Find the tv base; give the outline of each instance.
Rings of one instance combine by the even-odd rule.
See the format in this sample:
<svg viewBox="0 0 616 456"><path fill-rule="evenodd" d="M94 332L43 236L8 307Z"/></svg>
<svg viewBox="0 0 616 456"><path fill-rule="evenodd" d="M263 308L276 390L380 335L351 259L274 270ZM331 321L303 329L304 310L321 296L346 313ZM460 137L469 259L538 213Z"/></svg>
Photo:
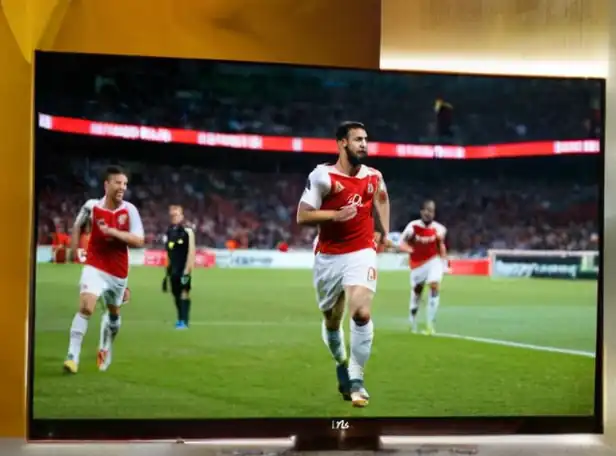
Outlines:
<svg viewBox="0 0 616 456"><path fill-rule="evenodd" d="M344 431L339 431L324 435L298 435L294 437L293 451L332 451L336 450L341 451L379 451L381 447L380 435L349 435Z"/></svg>

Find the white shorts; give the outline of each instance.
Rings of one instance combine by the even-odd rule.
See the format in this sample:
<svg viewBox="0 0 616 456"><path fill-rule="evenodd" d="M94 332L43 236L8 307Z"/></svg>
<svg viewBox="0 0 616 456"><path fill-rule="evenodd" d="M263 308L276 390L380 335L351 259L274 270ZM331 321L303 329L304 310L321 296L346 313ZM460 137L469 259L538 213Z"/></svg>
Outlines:
<svg viewBox="0 0 616 456"><path fill-rule="evenodd" d="M443 277L445 268L443 259L440 257L434 257L422 265L412 270L410 274L410 282L413 287L420 284L428 283L428 284L441 282Z"/></svg>
<svg viewBox="0 0 616 456"><path fill-rule="evenodd" d="M313 272L313 281L320 311L326 311L332 308L346 286L363 286L376 293L377 279L377 253L372 249L364 249L352 253L333 255L317 253L315 257Z"/></svg>
<svg viewBox="0 0 616 456"><path fill-rule="evenodd" d="M97 298L101 297L106 305L110 305L121 306L123 301L124 294L127 287L127 279L118 278L89 265L85 265L82 270L80 282L80 293L88 293L97 296Z"/></svg>

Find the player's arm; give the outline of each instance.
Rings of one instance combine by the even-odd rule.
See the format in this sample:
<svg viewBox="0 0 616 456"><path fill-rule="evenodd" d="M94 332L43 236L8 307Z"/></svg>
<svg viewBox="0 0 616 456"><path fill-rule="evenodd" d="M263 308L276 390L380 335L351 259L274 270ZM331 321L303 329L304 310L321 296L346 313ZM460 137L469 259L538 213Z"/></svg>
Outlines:
<svg viewBox="0 0 616 456"><path fill-rule="evenodd" d="M379 181L376 194L375 195L375 223L377 227L377 231L381 231L383 239L386 239L390 229L390 203L385 183L382 175L379 175Z"/></svg>
<svg viewBox="0 0 616 456"><path fill-rule="evenodd" d="M438 237L439 253L441 257L441 258L446 259L447 257L447 250L445 241L446 233L446 229L443 227L439 230Z"/></svg>
<svg viewBox="0 0 616 456"><path fill-rule="evenodd" d="M190 228L185 228L188 234L189 243L188 254L184 271L184 275L189 275L194 268L196 257L196 246L195 235L194 231Z"/></svg>
<svg viewBox="0 0 616 456"><path fill-rule="evenodd" d="M301 225L317 225L321 223L334 220L336 216L337 211L320 209L322 204L323 197L329 193L331 185L328 178L321 173L317 168L310 173L303 193L299 203L296 218L297 223Z"/></svg>
<svg viewBox="0 0 616 456"><path fill-rule="evenodd" d="M383 243L386 249L394 250L398 252L405 253L409 254L413 252L413 250L411 246L406 242L401 240L398 244L389 239L385 239Z"/></svg>
<svg viewBox="0 0 616 456"><path fill-rule="evenodd" d="M133 205L128 205L129 224L130 223L129 231L121 231L114 228L108 228L106 234L115 238L126 244L131 248L141 248L144 244L144 230L141 218L139 212Z"/></svg>
<svg viewBox="0 0 616 456"><path fill-rule="evenodd" d="M71 236L69 257L70 261L76 259L78 252L82 231L83 228L87 223L91 215L93 205L91 201L87 201L81 208L76 218L71 231Z"/></svg>
<svg viewBox="0 0 616 456"><path fill-rule="evenodd" d="M399 242L394 248L402 252L411 254L413 250L411 243L414 233L413 223L409 223L405 228L401 234Z"/></svg>

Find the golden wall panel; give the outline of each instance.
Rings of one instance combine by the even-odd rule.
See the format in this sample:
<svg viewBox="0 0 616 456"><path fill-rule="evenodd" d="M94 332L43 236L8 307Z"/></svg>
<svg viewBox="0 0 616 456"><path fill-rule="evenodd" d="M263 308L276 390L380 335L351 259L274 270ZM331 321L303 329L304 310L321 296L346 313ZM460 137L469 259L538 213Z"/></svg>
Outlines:
<svg viewBox="0 0 616 456"><path fill-rule="evenodd" d="M64 23L55 40L47 49L62 51L241 60L269 61L374 68L378 67L380 31L380 0L355 1L351 0L312 0L305 2L286 0L161 0L139 1L111 0L73 1L65 16Z"/></svg>
<svg viewBox="0 0 616 456"><path fill-rule="evenodd" d="M0 277L2 281L2 296L0 324L0 371L2 375L0 394L0 437L24 436L26 426L25 391L27 310L28 302L30 255L30 230L32 209L31 200L31 172L32 166L30 144L31 132L30 128L31 66L24 58L17 40L13 35L5 14L0 14L0 69L0 120L0 136L2 143L2 165L0 169L0 210L6 219L0 225L0 237L4 251L0 257ZM21 30L26 30L23 24Z"/></svg>
<svg viewBox="0 0 616 456"><path fill-rule="evenodd" d="M604 340L604 417L606 439L613 445L616 445L616 279L616 221L616 131L611 126L616 120L616 68L613 63L616 62L616 8L610 13L610 25L609 54L611 63L607 83L606 104L605 173L604 206L604 285L603 289L604 301L604 320L603 324Z"/></svg>
<svg viewBox="0 0 616 456"><path fill-rule="evenodd" d="M513 74L558 75L565 73L575 76L587 76L606 77L608 69L609 0L382 0L382 27L381 68Z"/></svg>

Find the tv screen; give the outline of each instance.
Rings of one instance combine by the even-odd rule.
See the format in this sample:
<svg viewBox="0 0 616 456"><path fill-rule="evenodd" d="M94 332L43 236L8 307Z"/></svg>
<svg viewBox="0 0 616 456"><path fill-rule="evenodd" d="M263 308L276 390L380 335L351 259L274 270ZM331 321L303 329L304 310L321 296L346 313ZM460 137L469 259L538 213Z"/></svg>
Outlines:
<svg viewBox="0 0 616 456"><path fill-rule="evenodd" d="M37 53L36 68L35 177L36 213L30 368L31 438L172 437L234 435L229 423L242 435L253 435L268 423L294 423L271 433L298 432L312 422L382 423L422 425L423 432L441 419L453 423L552 419L555 424L544 431L597 431L600 427L599 332L603 177L603 80L523 78L369 71L230 62ZM177 427L162 425L163 420L176 420ZM139 420L133 427L116 420Z"/></svg>

